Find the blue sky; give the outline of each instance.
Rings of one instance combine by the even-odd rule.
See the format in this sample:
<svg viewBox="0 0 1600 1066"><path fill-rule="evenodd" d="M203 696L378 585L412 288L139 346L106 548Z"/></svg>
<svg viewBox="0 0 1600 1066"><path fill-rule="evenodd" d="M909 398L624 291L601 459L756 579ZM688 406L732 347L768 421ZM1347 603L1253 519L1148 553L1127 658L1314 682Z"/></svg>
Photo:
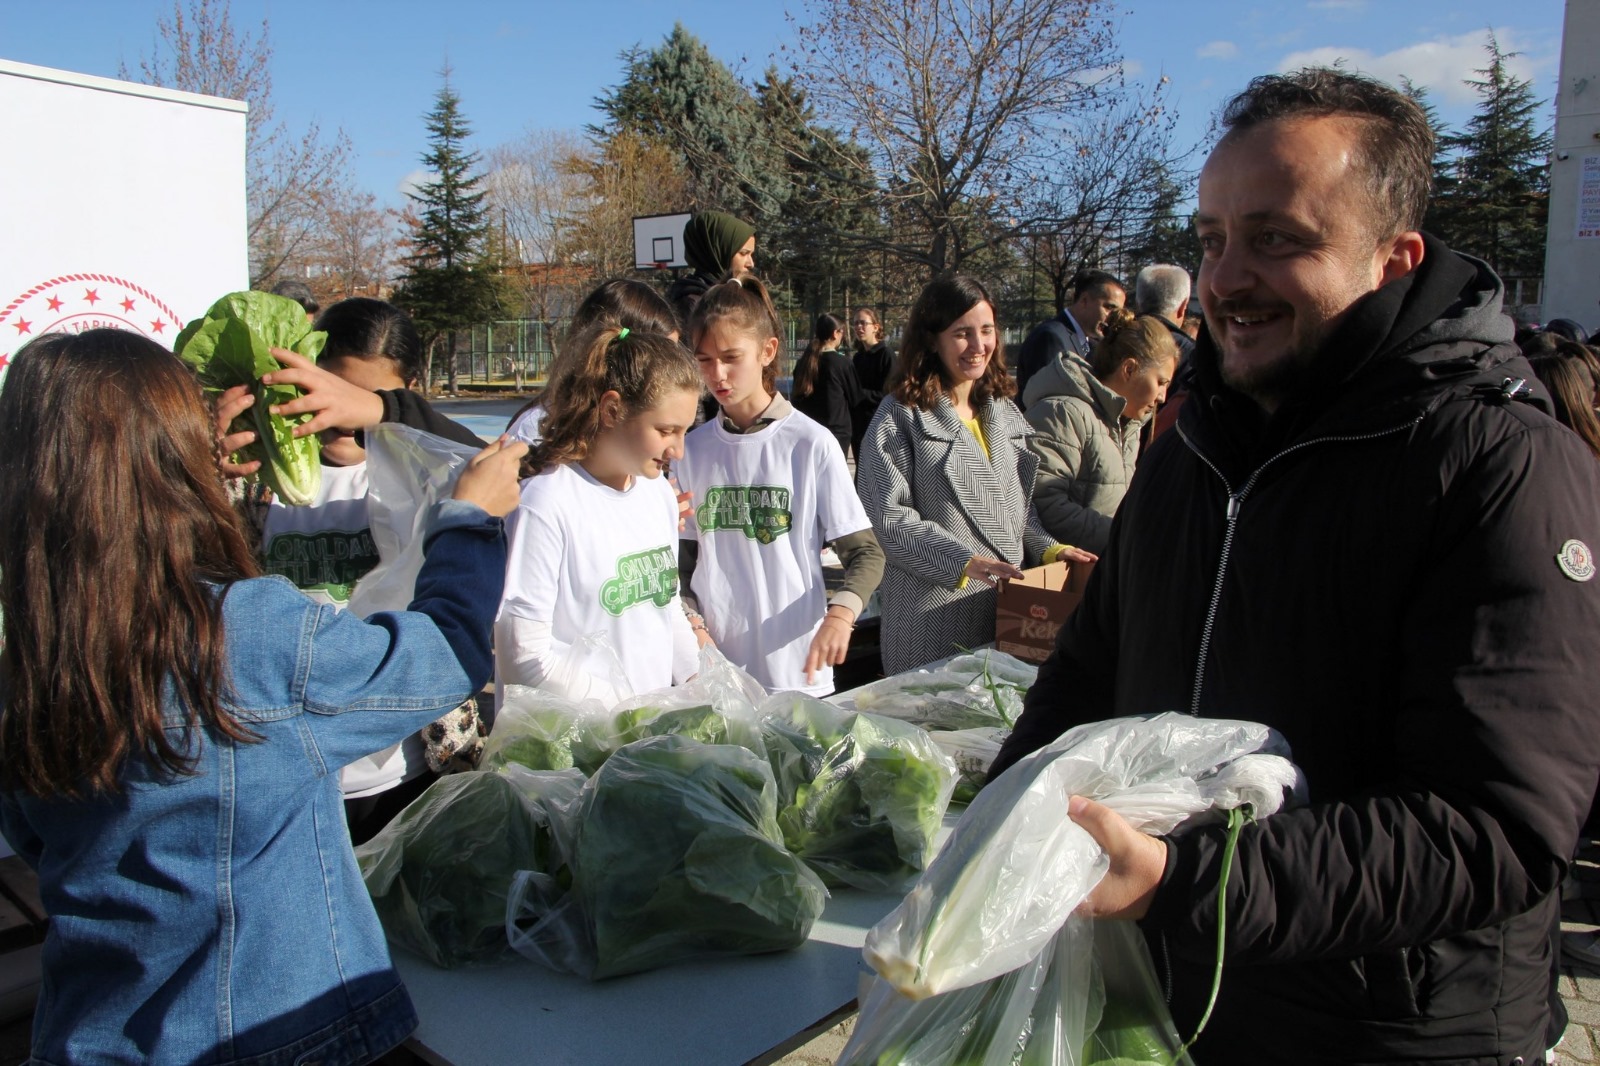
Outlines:
<svg viewBox="0 0 1600 1066"><path fill-rule="evenodd" d="M387 0L232 0L234 24L254 30L266 17L275 51L273 74L277 115L295 129L314 119L326 129L342 128L354 143L356 180L387 203L397 203L424 147L423 117L439 84L438 72L448 59L479 149L511 140L528 128L578 128L594 120L593 99L620 78L619 52L632 44L655 44L680 20L738 73L753 81L793 31L784 8L801 12L804 0L679 0L590 0L583 4L542 0ZM1184 0L1132 0L1119 6L1122 50L1131 76L1141 79L1169 76L1182 141L1199 141L1219 103L1257 74L1344 57L1349 65L1392 80L1401 73L1429 87L1446 120L1461 122L1471 111L1471 96L1459 81L1482 61L1482 35L1492 27L1504 46L1523 53L1516 66L1549 99L1557 76L1563 6L1562 0L1523 0L1514 4L1481 0ZM132 68L153 48L155 19L173 8L170 0L0 0L0 58L114 78L120 60Z"/></svg>

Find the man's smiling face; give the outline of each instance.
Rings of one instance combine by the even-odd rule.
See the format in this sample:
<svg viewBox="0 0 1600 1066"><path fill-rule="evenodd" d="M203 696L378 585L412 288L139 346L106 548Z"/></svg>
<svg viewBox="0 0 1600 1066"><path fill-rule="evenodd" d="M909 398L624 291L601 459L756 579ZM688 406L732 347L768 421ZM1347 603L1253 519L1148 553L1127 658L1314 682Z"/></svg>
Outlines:
<svg viewBox="0 0 1600 1066"><path fill-rule="evenodd" d="M1271 410L1289 393L1356 301L1405 271L1392 262L1393 237L1376 231L1383 225L1357 154L1362 119L1334 116L1274 120L1230 134L1213 151L1200 175L1196 229L1204 251L1197 286L1207 325L1221 353L1221 374L1226 383Z"/></svg>

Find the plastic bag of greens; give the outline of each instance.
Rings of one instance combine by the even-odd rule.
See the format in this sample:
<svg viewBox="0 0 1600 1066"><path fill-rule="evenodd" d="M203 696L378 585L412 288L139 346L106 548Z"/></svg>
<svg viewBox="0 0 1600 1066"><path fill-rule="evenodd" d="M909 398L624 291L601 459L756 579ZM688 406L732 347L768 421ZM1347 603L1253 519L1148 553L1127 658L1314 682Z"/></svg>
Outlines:
<svg viewBox="0 0 1600 1066"><path fill-rule="evenodd" d="M881 979L874 979L851 1038L837 1062L842 1066L1178 1066L1192 1066L1166 1005L1143 937L1134 923L1071 918L1034 959L997 978L916 1001L903 998Z"/></svg>
<svg viewBox="0 0 1600 1066"><path fill-rule="evenodd" d="M762 758L741 747L702 744L678 735L637 740L614 753L586 785L577 808L571 892L560 895L538 878L519 878L505 916L514 949L544 964L597 979L651 969L692 958L780 951L802 944L826 902L827 890L806 865L784 848L775 822L776 798L770 769Z"/></svg>
<svg viewBox="0 0 1600 1066"><path fill-rule="evenodd" d="M586 776L592 773L604 759L596 733L608 716L605 708L595 701L576 702L538 688L510 684L504 691L504 701L497 713L493 727L485 742L481 766L486 769L517 765L533 771L555 771L577 768Z"/></svg>
<svg viewBox="0 0 1600 1066"><path fill-rule="evenodd" d="M406 426L385 422L365 432L369 486L367 501L368 522L381 561L357 582L350 595L349 609L362 618L381 611L403 611L413 602L416 578L422 566L424 526L430 506L451 494L462 470L479 450Z"/></svg>
<svg viewBox="0 0 1600 1066"><path fill-rule="evenodd" d="M767 695L757 682L714 647L701 648L699 672L686 684L637 695L614 706L606 715L592 722L585 741L584 756L597 764L604 761L605 755L637 740L658 736L679 735L707 744L733 744L762 756L766 754L757 708ZM586 765L582 768L591 773L594 769Z"/></svg>
<svg viewBox="0 0 1600 1066"><path fill-rule="evenodd" d="M1002 652L986 649L958 656L937 668L889 677L848 693L847 704L859 710L909 721L931 730L961 730L981 727L1010 729L1021 712L1025 695L1037 676L1037 668Z"/></svg>
<svg viewBox="0 0 1600 1066"><path fill-rule="evenodd" d="M955 786L956 766L921 728L897 720L846 710L792 691L772 696L762 707L763 734L781 800L778 820L786 845L817 871L830 886L847 885L871 891L898 891L914 880L935 852L935 840Z"/></svg>
<svg viewBox="0 0 1600 1066"><path fill-rule="evenodd" d="M377 913L390 939L445 968L496 957L507 949L504 922L507 894L512 878L520 869L559 871L563 861L552 824L556 809L576 795L582 776L570 771L541 780L516 782L501 774L476 772L447 775L436 782L372 839L356 849L356 857Z"/></svg>
<svg viewBox="0 0 1600 1066"><path fill-rule="evenodd" d="M989 771L1010 731L1003 728L980 727L962 730L929 730L929 737L956 763L958 779L951 802L959 804L970 803L986 782Z"/></svg>
<svg viewBox="0 0 1600 1066"><path fill-rule="evenodd" d="M1282 738L1261 724L1165 714L1147 718L1125 718L1077 727L1007 771L975 797L945 847L901 904L868 933L864 950L867 961L902 994L914 1000L997 977L1033 959L1104 875L1105 854L1087 833L1065 816L1065 799L1075 794L1101 801L1147 832L1161 835L1210 805L1197 782L1249 753L1286 751Z"/></svg>
<svg viewBox="0 0 1600 1066"><path fill-rule="evenodd" d="M1077 1066L1076 1051L1081 1048L1089 1002L1086 995L1064 995L1065 989L1084 990L1089 984L1091 945L1086 923L1070 923L1056 942L1029 962L998 978L917 1001L902 998L887 981L874 977L865 996L854 1032L837 1062L843 1066ZM1077 1013L1062 1013L1057 1004Z"/></svg>
<svg viewBox="0 0 1600 1066"><path fill-rule="evenodd" d="M1272 815L1292 794L1297 773L1277 752L1287 750L1281 738L1262 725L1167 715L1082 725L1009 770L976 797L941 854L901 905L868 934L864 955L883 979L868 1001L841 1063L1000 1063L1033 1066L1162 1066L1189 1061L1168 1013L1141 933L1128 922L1090 923L1071 915L1105 871L1104 853L1065 813L1065 800L1074 793L1097 799L1149 833L1163 833L1219 804L1257 802L1256 815ZM1229 817L1229 841L1223 853L1221 901L1244 811ZM950 1045L960 1045L966 1058L941 1057Z"/></svg>

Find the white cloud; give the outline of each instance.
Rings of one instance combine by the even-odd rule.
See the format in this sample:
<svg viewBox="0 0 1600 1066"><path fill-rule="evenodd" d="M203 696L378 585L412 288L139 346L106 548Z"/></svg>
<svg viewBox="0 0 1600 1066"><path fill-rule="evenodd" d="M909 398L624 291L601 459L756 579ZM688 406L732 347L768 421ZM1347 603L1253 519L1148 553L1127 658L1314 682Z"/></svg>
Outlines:
<svg viewBox="0 0 1600 1066"><path fill-rule="evenodd" d="M421 185L434 179L436 175L432 172L424 169L416 169L406 174L397 185L396 191L403 196L409 196L419 191Z"/></svg>
<svg viewBox="0 0 1600 1066"><path fill-rule="evenodd" d="M1238 46L1234 42L1223 40L1219 40L1208 43L1196 50L1196 57L1204 59L1230 60L1236 58L1239 52Z"/></svg>
<svg viewBox="0 0 1600 1066"><path fill-rule="evenodd" d="M1468 104L1476 101L1476 94L1462 80L1477 76L1474 72L1486 63L1485 45L1490 31L1482 30L1457 36L1445 36L1408 45L1380 54L1362 48L1331 46L1293 52L1281 58L1277 68L1284 72L1308 66L1329 66L1341 61L1344 68L1371 75L1396 86L1404 76L1417 85L1428 88L1442 104ZM1520 53L1506 63L1511 76L1537 82L1542 72L1551 67L1557 57L1548 51L1535 51L1521 42L1513 29L1494 30L1503 51Z"/></svg>

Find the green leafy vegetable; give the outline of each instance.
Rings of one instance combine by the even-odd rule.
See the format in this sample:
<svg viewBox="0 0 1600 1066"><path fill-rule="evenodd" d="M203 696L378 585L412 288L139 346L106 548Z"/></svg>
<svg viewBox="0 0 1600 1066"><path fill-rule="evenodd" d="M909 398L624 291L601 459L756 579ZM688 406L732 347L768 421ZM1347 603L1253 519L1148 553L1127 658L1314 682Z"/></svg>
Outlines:
<svg viewBox="0 0 1600 1066"><path fill-rule="evenodd" d="M935 839L955 785L955 766L921 728L892 719L845 711L824 702L789 693L773 697L764 709L763 735L781 800L778 820L786 845L819 872L829 886L848 885L872 891L902 890L917 876L935 853Z"/></svg>
<svg viewBox="0 0 1600 1066"><path fill-rule="evenodd" d="M356 849L356 857L379 917L390 939L443 967L496 957L507 949L505 926L507 894L511 879L518 870L538 870L567 876L551 825L551 811L506 777L489 771L448 775L436 782L370 841ZM556 790L575 797L579 781L557 782Z"/></svg>
<svg viewBox="0 0 1600 1066"><path fill-rule="evenodd" d="M182 330L175 341L175 352L194 369L207 392L218 393L237 385L249 385L256 402L230 425L230 433L253 429L258 439L238 453L238 461L261 460L260 475L281 502L294 505L310 504L320 487L320 442L315 435L295 439L292 429L314 417L310 414L285 417L270 414L269 407L293 400L301 391L290 385L263 386L260 377L282 367L268 349L286 348L315 361L326 341L326 333L310 330L303 308L295 301L261 292L243 291L224 296Z"/></svg>
<svg viewBox="0 0 1600 1066"><path fill-rule="evenodd" d="M573 869L573 889L595 950L594 979L641 971L686 959L711 955L762 953L793 948L805 940L828 895L815 874L785 849L775 822L776 796L770 769L760 757L740 747L702 744L681 736L662 736L631 743L612 754L586 786L577 818L579 827Z"/></svg>

